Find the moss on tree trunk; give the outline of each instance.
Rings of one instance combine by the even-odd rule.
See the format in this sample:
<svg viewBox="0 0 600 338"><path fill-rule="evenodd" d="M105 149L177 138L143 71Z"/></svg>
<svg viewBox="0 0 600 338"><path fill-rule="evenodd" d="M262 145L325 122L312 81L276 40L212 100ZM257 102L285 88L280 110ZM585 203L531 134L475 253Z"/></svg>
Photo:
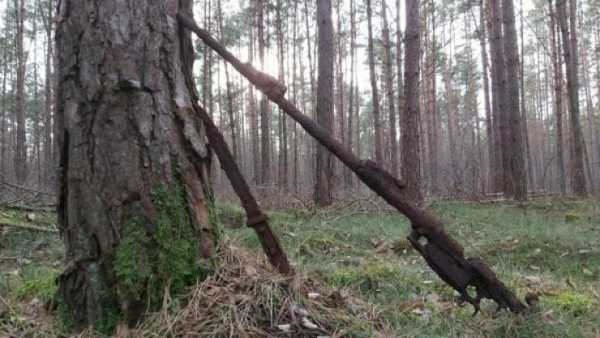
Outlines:
<svg viewBox="0 0 600 338"><path fill-rule="evenodd" d="M145 310L159 307L165 293L178 294L188 285L210 272L210 258L220 233L212 220L211 190L208 172L210 161L201 122L193 116L190 96L183 74L191 70L192 51L190 37L179 29L175 16L179 11L191 13L191 0L142 1L100 0L87 1L61 0L57 20L58 85L57 90L57 133L60 158L59 227L66 246L67 268L59 278L59 309L62 317L76 329L92 326L108 334L119 321L135 324Z"/></svg>

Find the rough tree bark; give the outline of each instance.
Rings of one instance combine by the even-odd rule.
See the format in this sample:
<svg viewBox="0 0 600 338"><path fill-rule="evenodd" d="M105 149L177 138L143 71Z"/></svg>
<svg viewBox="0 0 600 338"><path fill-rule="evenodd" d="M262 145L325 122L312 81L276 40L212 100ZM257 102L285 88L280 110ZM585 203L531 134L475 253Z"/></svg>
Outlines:
<svg viewBox="0 0 600 338"><path fill-rule="evenodd" d="M333 134L333 104L334 94L333 90L334 78L333 74L334 58L333 28L332 17L332 0L317 0L317 16L319 32L318 70L317 93L317 121L322 128ZM320 206L326 206L332 204L333 165L331 155L327 149L320 145L317 145L316 153L315 202Z"/></svg>
<svg viewBox="0 0 600 338"><path fill-rule="evenodd" d="M208 172L210 156L203 136L195 131L202 124L193 114L191 91L183 74L192 71L193 53L191 39L178 28L176 14L180 11L191 13L191 0L180 0L123 2L115 0L85 1L62 0L58 10L56 35L58 60L57 110L58 144L60 151L59 190L59 229L66 246L67 268L59 278L59 306L69 313L78 329L91 325L109 332L120 318L133 325L147 308L160 304L165 290L177 293L206 271L198 259L212 254L218 233L209 218L210 185Z"/></svg>
<svg viewBox="0 0 600 338"><path fill-rule="evenodd" d="M406 4L406 28L405 71L404 89L405 93L405 105L402 112L401 119L401 143L402 177L407 183L406 196L412 201L418 204L422 202L423 198L421 188L421 150L419 128L420 113L419 94L420 54L420 1L416 0L408 0Z"/></svg>

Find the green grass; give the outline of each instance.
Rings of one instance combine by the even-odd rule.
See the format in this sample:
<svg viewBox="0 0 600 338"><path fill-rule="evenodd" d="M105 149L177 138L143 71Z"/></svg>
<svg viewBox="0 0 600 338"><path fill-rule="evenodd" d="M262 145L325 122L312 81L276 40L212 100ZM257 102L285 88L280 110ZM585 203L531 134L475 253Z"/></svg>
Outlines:
<svg viewBox="0 0 600 338"><path fill-rule="evenodd" d="M323 284L375 305L377 324L386 337L591 337L600 334L600 202L591 200L539 200L521 206L513 204L481 204L457 202L436 202L430 209L445 222L449 233L464 246L467 256L480 256L492 266L502 280L522 297L529 291L542 293L538 311L519 316L504 311L496 313L493 302L485 301L481 313L474 318L470 306L461 307L456 304L454 291L439 279L404 240L409 231L408 223L401 215L345 212L312 214L299 211L269 213L272 225L296 268ZM18 303L27 304L36 298L45 302L55 290L54 278L63 268L63 248L57 235L10 230L1 237L0 257L16 258L0 261L0 296ZM239 229L227 229L227 236L256 252L260 252L260 244L253 230L243 226ZM245 224L244 212L232 204L217 209L222 222L233 227ZM356 320L356 327L348 328L354 337L370 337L366 327L362 329L363 322ZM25 222L24 214L13 211L0 210L0 216L18 222Z"/></svg>
<svg viewBox="0 0 600 338"><path fill-rule="evenodd" d="M600 202L591 200L581 201L544 201L533 201L523 206L508 204L470 204L459 202L440 202L432 205L432 211L445 222L448 232L464 246L467 256L479 256L490 263L501 279L522 297L529 291L542 292L539 310L525 316L516 316L506 312L495 313L495 304L485 301L481 315L472 318L472 308L456 306L454 291L440 280L413 250L408 249L404 240L409 231L407 221L399 215L353 214L306 218L290 213L275 213L271 215L272 223L291 259L298 268L323 281L331 287L349 292L378 306L380 317L393 336L445 337L449 336L530 337L588 337L600 333ZM260 251L260 244L251 229L229 230L229 235L247 247Z"/></svg>

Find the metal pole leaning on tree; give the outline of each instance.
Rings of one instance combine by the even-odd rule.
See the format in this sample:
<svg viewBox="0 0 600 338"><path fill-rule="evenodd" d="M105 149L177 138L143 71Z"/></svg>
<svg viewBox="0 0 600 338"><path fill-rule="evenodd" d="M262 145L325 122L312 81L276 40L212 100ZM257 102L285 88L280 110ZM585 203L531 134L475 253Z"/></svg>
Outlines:
<svg viewBox="0 0 600 338"><path fill-rule="evenodd" d="M257 70L251 65L240 61L206 31L202 29L190 18L183 14L177 14L179 23L196 34L208 46L220 55L262 92L283 111L303 127L303 129L324 146L359 177L362 182L410 220L412 229L408 239L413 246L424 258L428 264L438 275L444 281L460 293L462 301L470 302L478 312L481 299L486 298L494 300L500 308L507 308L516 314L528 308L501 282L487 264L478 258L465 258L463 248L445 232L443 224L430 213L410 203L403 195L403 189L406 185L372 161L361 160L285 98L286 86L274 78ZM471 295L468 291L469 286L475 288L477 294Z"/></svg>
<svg viewBox="0 0 600 338"><path fill-rule="evenodd" d="M247 218L247 226L252 228L256 231L264 251L272 265L276 267L281 274L288 274L292 272L288 259L277 238L269 225L268 218L261 210L238 166L233 157L231 152L222 135L206 111L200 105L194 107L203 122L210 145L217 156L233 188L240 199L242 205L245 210Z"/></svg>
<svg viewBox="0 0 600 338"><path fill-rule="evenodd" d="M193 79L191 73L184 72L185 80L188 86L191 90L193 112L199 116L203 124L211 148L217 156L221 165L233 188L239 198L246 213L247 221L247 226L254 229L258 237L264 252L273 266L281 273L286 275L293 272L286 254L281 245L278 239L271 229L267 216L263 213L258 204L236 162L223 136L213 121L208 113L199 103L199 98L195 88ZM183 58L183 64L190 63L192 61Z"/></svg>

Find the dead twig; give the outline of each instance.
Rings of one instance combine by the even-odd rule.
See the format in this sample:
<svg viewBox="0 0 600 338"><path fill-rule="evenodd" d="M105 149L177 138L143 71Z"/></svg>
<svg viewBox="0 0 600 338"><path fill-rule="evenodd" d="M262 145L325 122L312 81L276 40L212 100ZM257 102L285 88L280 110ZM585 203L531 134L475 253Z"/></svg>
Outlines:
<svg viewBox="0 0 600 338"><path fill-rule="evenodd" d="M6 222L0 222L0 228L4 227L8 227L31 231L44 232L53 233L57 233L58 231L54 229L44 227L40 227L32 225L25 224L21 224Z"/></svg>

